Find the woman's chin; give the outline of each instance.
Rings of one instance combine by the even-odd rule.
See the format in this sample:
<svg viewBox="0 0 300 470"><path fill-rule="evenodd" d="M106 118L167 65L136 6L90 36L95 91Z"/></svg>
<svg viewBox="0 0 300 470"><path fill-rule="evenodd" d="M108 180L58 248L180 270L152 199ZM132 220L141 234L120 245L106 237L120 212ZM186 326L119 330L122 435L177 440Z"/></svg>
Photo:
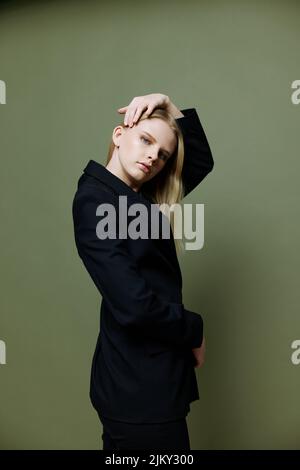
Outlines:
<svg viewBox="0 0 300 470"><path fill-rule="evenodd" d="M147 176L145 172L137 165L132 169L132 171L130 173L132 177L138 180L138 181L145 180Z"/></svg>

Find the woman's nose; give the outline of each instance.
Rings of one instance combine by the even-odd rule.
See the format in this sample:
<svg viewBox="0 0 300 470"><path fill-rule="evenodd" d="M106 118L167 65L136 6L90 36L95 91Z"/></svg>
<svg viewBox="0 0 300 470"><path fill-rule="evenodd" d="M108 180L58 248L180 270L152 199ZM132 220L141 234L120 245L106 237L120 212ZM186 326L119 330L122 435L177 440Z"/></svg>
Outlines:
<svg viewBox="0 0 300 470"><path fill-rule="evenodd" d="M156 154L155 151L150 155L148 156L148 160L149 164L151 162L155 162L158 158L157 152Z"/></svg>

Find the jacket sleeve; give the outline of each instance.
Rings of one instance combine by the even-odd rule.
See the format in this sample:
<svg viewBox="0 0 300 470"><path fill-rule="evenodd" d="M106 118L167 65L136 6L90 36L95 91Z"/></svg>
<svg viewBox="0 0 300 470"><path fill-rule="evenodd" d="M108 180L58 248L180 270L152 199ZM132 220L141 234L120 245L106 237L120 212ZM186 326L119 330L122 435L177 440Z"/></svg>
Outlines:
<svg viewBox="0 0 300 470"><path fill-rule="evenodd" d="M182 173L182 178L184 189L184 197L194 189L205 177L213 168L214 163L210 147L205 134L195 107L181 110L184 115L184 117L177 118L176 121L182 132L184 140L184 161Z"/></svg>
<svg viewBox="0 0 300 470"><path fill-rule="evenodd" d="M72 206L75 238L78 253L98 290L108 306L117 323L132 332L163 342L167 345L183 348L189 348L201 347L203 336L203 321L201 316L184 308L183 304L170 302L158 296L150 287L140 273L136 262L128 250L127 239L114 238L99 239L96 232L96 226L102 218L96 215L96 209L103 202L108 202L114 205L116 212L116 223L118 219L118 211L116 205L116 197L101 190L89 189L85 188L76 193Z"/></svg>

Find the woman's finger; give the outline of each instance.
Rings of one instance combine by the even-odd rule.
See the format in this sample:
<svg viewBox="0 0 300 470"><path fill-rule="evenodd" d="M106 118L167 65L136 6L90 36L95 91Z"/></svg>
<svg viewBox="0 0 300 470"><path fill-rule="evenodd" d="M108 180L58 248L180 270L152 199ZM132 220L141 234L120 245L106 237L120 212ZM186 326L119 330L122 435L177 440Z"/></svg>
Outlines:
<svg viewBox="0 0 300 470"><path fill-rule="evenodd" d="M124 124L126 127L129 121L129 118L130 112L131 111L127 110L124 118Z"/></svg>
<svg viewBox="0 0 300 470"><path fill-rule="evenodd" d="M152 107L146 104L136 109L136 112L133 118L132 122L135 123L139 120L140 116L142 115L144 111L146 111L145 112L145 116L148 117L152 112L154 108L152 105Z"/></svg>
<svg viewBox="0 0 300 470"><path fill-rule="evenodd" d="M144 109L147 109L147 105L143 105L145 106L141 106L137 108L134 116L132 122L135 123L139 120L140 117L143 112ZM149 110L148 112L145 114L149 114Z"/></svg>
<svg viewBox="0 0 300 470"><path fill-rule="evenodd" d="M136 108L132 113L131 117L131 121L129 123L130 126L134 126L132 125L134 124L138 121L141 114L139 108Z"/></svg>
<svg viewBox="0 0 300 470"><path fill-rule="evenodd" d="M148 106L148 108L146 112L145 113L145 114L147 117L153 112L154 108L153 106Z"/></svg>
<svg viewBox="0 0 300 470"><path fill-rule="evenodd" d="M143 112L145 111L145 116L148 117L152 112L155 107L155 105L150 105L149 103L145 103L145 99L143 97L143 102L138 107L137 104L138 100L134 97L134 105L132 104L127 107L121 108L119 108L119 112L121 110L127 110L124 118L124 122L125 126L129 126L130 127L137 122Z"/></svg>
<svg viewBox="0 0 300 470"><path fill-rule="evenodd" d="M128 112L128 114L126 121L127 123L131 128L132 124L133 118L135 114L137 109L136 108L134 108L132 109Z"/></svg>

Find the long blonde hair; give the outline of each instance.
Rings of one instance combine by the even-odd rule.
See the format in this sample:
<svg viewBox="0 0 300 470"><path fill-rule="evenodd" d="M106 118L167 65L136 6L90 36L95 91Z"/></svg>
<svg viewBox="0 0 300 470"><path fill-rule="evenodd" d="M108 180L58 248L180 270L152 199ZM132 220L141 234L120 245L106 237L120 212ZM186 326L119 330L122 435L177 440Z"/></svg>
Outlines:
<svg viewBox="0 0 300 470"><path fill-rule="evenodd" d="M184 159L184 143L181 130L177 124L175 119L165 108L155 108L149 117L143 113L139 119L140 122L145 119L158 118L164 120L174 132L177 139L177 146L173 155L169 158L161 171L153 178L143 184L143 193L153 202L159 205L167 204L169 207L173 204L179 204L184 195L184 191L182 179L182 171ZM169 211L162 207L161 210L168 218L174 235L174 211ZM109 147L106 164L110 161L115 147L113 140L111 140ZM174 239L177 254L183 250L183 245L181 239ZM125 127L123 122L118 125Z"/></svg>

